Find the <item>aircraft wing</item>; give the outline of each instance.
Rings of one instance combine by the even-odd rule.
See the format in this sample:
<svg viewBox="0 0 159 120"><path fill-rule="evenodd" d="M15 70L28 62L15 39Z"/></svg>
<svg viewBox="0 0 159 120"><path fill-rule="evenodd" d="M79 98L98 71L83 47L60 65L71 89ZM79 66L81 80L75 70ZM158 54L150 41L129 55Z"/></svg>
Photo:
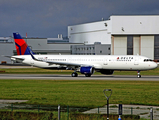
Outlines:
<svg viewBox="0 0 159 120"><path fill-rule="evenodd" d="M44 60L41 62L45 62L51 64L49 65L53 64L64 65L70 67L68 66L72 67L76 67L89 66L96 67L94 66L98 66L100 65L97 65L93 66L95 65L85 64L80 64L76 63L62 62L57 62ZM102 66L100 66L100 67L101 67Z"/></svg>
<svg viewBox="0 0 159 120"><path fill-rule="evenodd" d="M36 59L32 53L30 53L32 58L33 59L37 61L45 62L51 64L49 65L54 64L63 65L70 66L74 66L78 67L83 66L92 66L94 65L82 64L75 63L63 62L54 61L42 60Z"/></svg>
<svg viewBox="0 0 159 120"><path fill-rule="evenodd" d="M77 66L77 67L81 66L81 64L73 63L64 62L60 62L48 61L42 61L50 64L57 64L62 65L73 66Z"/></svg>

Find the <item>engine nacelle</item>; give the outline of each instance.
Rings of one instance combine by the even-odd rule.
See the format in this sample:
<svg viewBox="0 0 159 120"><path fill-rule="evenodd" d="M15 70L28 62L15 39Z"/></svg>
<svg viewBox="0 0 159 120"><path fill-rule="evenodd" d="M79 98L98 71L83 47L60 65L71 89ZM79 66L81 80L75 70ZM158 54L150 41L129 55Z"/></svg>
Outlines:
<svg viewBox="0 0 159 120"><path fill-rule="evenodd" d="M87 66L85 67L81 67L80 69L80 73L85 74L91 74L92 75L93 74L95 69L91 66Z"/></svg>
<svg viewBox="0 0 159 120"><path fill-rule="evenodd" d="M101 74L110 75L114 73L114 70L107 70L103 69L99 71Z"/></svg>

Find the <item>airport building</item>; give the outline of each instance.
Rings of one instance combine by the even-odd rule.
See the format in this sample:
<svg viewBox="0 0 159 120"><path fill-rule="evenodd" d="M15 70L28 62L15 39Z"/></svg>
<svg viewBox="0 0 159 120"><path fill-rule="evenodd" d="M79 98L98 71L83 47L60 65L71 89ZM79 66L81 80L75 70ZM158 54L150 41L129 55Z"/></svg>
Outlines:
<svg viewBox="0 0 159 120"><path fill-rule="evenodd" d="M13 41L12 37L0 37L0 64L2 64L11 63L11 62L10 58L4 57L5 56L9 56L13 55L13 49L15 49L15 47L13 45Z"/></svg>
<svg viewBox="0 0 159 120"><path fill-rule="evenodd" d="M113 15L107 20L102 20L102 21L83 24L78 25L68 26L68 34L69 40L70 42L79 43L92 44L95 42L101 42L101 44L111 44L111 54L114 55L137 55L137 54L141 55L146 56L152 59L159 59L159 15L135 15L137 16L131 15L132 16L127 15L121 16L123 15Z"/></svg>
<svg viewBox="0 0 159 120"><path fill-rule="evenodd" d="M141 55L146 56L152 59L159 59L159 15L113 15L107 20L102 19L101 21L95 22L76 25L68 26L68 38L63 38L62 35L58 35L58 38L24 38L27 43L34 52L38 54L63 54L90 55L95 55L99 54L106 55L137 55L137 54ZM10 59L2 56L3 55L7 55L9 56L16 55L16 52L13 38L9 37L0 37L0 59L1 63L5 61L10 64L11 60Z"/></svg>
<svg viewBox="0 0 159 120"><path fill-rule="evenodd" d="M82 45L84 44L74 43L69 43L69 40L68 39L60 38L28 38L26 39L25 37L24 39L27 43L29 47L33 50L34 53L39 54L52 54L56 55L54 54L70 55L71 51L71 45ZM16 50L14 50L14 54L16 54Z"/></svg>
<svg viewBox="0 0 159 120"><path fill-rule="evenodd" d="M23 38L27 43L29 47L33 50L34 53L39 54L53 54L70 55L71 53L71 46L74 45L85 45L82 43L69 43L69 42L68 38L64 38L61 36L60 38L58 35L58 38ZM12 63L11 59L3 56L10 56L17 55L17 53L15 47L15 43L13 41L15 40L12 38L9 39L11 40L6 40L6 37L4 41L3 39L4 39L2 36L2 40L0 42L0 60L1 64L10 63Z"/></svg>
<svg viewBox="0 0 159 120"><path fill-rule="evenodd" d="M95 42L94 44L80 45L71 45L71 54L74 55L110 55L111 53L111 45L109 44L102 44L99 42Z"/></svg>

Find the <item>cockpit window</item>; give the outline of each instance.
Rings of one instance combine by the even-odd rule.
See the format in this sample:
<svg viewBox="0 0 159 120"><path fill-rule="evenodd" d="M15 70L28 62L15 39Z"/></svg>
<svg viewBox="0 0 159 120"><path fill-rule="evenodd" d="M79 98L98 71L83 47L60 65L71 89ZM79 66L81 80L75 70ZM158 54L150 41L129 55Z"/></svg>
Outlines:
<svg viewBox="0 0 159 120"><path fill-rule="evenodd" d="M153 61L152 59L144 59L144 62Z"/></svg>

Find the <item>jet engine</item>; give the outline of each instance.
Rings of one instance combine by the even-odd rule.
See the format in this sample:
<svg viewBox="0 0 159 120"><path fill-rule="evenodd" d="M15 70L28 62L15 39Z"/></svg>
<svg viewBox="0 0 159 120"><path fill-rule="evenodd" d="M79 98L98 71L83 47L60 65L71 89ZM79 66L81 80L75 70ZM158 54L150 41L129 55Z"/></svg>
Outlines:
<svg viewBox="0 0 159 120"><path fill-rule="evenodd" d="M92 75L93 74L95 69L91 66L87 66L85 67L81 67L80 69L80 73L84 74L88 74Z"/></svg>

